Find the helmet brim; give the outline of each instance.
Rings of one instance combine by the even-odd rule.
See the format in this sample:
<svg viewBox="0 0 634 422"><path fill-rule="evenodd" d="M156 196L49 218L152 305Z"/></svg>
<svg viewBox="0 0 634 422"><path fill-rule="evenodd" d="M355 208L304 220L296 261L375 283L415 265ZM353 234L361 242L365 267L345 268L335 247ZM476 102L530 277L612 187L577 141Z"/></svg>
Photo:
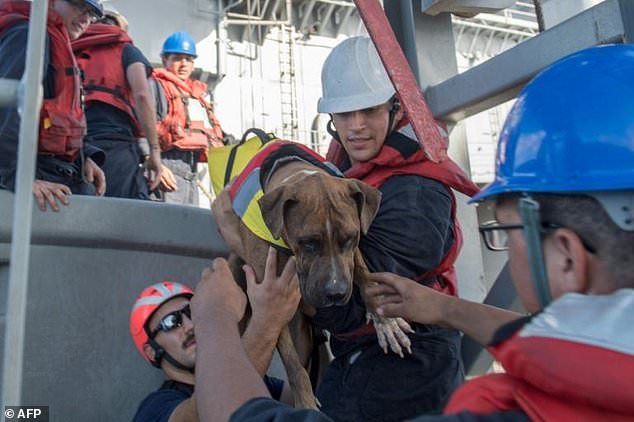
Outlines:
<svg viewBox="0 0 634 422"><path fill-rule="evenodd" d="M344 113L374 107L388 102L395 94L395 90L393 88L380 91L361 95L326 99L320 98L318 102L318 112L323 113Z"/></svg>
<svg viewBox="0 0 634 422"><path fill-rule="evenodd" d="M100 4L92 1L86 0L85 2L87 6L89 6L97 18L102 18L104 17L104 13L103 8Z"/></svg>
<svg viewBox="0 0 634 422"><path fill-rule="evenodd" d="M181 50L165 50L160 53L163 55L171 54L175 54L186 55L191 57L194 59L195 59L199 56L198 55L194 55L183 51Z"/></svg>

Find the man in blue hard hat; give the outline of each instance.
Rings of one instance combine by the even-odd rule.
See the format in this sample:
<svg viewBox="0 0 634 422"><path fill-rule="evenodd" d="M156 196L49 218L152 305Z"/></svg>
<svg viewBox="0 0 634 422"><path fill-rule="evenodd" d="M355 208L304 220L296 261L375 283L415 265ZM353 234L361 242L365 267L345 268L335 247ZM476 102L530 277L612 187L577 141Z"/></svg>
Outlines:
<svg viewBox="0 0 634 422"><path fill-rule="evenodd" d="M82 35L92 21L102 16L103 10L100 2L96 0L52 0L49 5L46 27L46 45L44 53L43 102L41 107L35 180L32 187L37 204L42 211L48 206L55 211L59 210L59 204L69 205L71 193L102 196L106 188L105 176L97 164L101 164L104 158L103 151L82 143L86 130L86 124L82 102L80 72L69 42ZM26 51L31 1L0 1L0 78L21 79L25 70ZM0 108L0 188L15 190L20 121L20 114L16 108Z"/></svg>
<svg viewBox="0 0 634 422"><path fill-rule="evenodd" d="M163 45L161 55L164 68L155 70L152 74L158 120L158 132L162 155L163 169L159 197L166 202L172 203L198 205L197 162L207 162L207 148L224 146L224 134L211 104L207 85L200 81L190 79L194 66L194 61L197 56L195 40L186 32L175 32L166 39Z"/></svg>
<svg viewBox="0 0 634 422"><path fill-rule="evenodd" d="M456 328L486 344L494 357L504 365L505 373L484 375L466 383L453 394L442 416L423 416L412 420L419 422L522 421L633 420L634 331L631 327L634 310L634 123L634 45L621 45L590 48L561 59L534 78L520 94L504 126L498 146L495 181L476 196L472 201L495 200L496 221L480 228L487 246L495 251L508 249L511 274L519 295L530 317L442 294L398 275L386 273L372 275L378 285L366 289L371 305L380 315L397 316L421 323L431 323ZM222 345L202 339L198 342L197 385L211 399L197 404L200 420L231 416L231 421L329 421L329 417L311 410L293 409L270 400L255 370L249 365L240 344L237 326L245 307L243 293L235 286L226 263L216 259L213 272L205 273L196 291L191 313L195 321L224 338ZM221 386L207 381L213 377L232 379Z"/></svg>

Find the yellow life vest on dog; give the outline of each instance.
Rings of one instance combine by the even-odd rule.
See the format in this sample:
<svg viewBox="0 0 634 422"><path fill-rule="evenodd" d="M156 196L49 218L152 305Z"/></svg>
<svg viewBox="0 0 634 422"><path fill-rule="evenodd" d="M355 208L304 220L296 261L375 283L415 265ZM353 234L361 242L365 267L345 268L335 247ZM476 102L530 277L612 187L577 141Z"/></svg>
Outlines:
<svg viewBox="0 0 634 422"><path fill-rule="evenodd" d="M263 147L270 141L278 138L272 133L266 133L262 130L257 128L251 128L246 131L238 144L223 146L225 147L209 148L208 153L208 169L213 189L216 195L220 193L233 179L241 173L249 162L258 152Z"/></svg>
<svg viewBox="0 0 634 422"><path fill-rule="evenodd" d="M232 169L227 168L226 177L231 178L234 170L238 175L226 187L230 197L233 210L253 234L288 254L292 253L282 238L275 239L265 223L262 214L258 201L264 194L262 187L263 181L277 164L289 160L298 160L305 161L322 168L334 175L340 177L344 176L332 164L327 162L324 158L304 145L295 142L277 139L274 135L263 134L271 139L261 144L256 153L245 165L240 165L240 172L234 164ZM256 135L261 139L262 135Z"/></svg>

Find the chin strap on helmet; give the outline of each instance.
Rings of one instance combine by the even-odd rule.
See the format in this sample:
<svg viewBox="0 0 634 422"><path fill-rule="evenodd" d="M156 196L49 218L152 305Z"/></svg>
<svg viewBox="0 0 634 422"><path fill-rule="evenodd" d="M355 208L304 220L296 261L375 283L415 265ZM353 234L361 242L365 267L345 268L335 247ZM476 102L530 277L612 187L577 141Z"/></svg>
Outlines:
<svg viewBox="0 0 634 422"><path fill-rule="evenodd" d="M334 126L333 120L332 118L332 114L330 114L330 119L327 124L326 128L328 133L336 140L339 142L341 142L339 135Z"/></svg>
<svg viewBox="0 0 634 422"><path fill-rule="evenodd" d="M528 259L536 295L541 305L542 309L548 305L552 300L552 298L545 268L545 262L543 252L542 239L541 235L542 231L539 202L528 196L519 199L518 207L523 226L523 231L526 242Z"/></svg>
<svg viewBox="0 0 634 422"><path fill-rule="evenodd" d="M194 367L188 367L179 362L166 352L164 348L159 345L154 339L150 339L148 344L151 346L155 353L155 356L151 363L155 368L160 368L162 359L164 359L178 369L187 371L192 373L196 372Z"/></svg>
<svg viewBox="0 0 634 422"><path fill-rule="evenodd" d="M394 124L396 113L400 110L401 106L400 100L395 96L393 96L390 100L389 118L388 122L388 126L387 133L385 139L385 141L392 131L392 127Z"/></svg>

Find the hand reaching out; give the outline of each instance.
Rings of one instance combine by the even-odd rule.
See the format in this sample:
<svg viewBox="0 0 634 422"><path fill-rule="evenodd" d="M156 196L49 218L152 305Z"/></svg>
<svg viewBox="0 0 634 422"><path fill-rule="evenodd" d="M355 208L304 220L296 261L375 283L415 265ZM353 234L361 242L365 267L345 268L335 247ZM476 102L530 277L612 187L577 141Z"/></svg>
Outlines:
<svg viewBox="0 0 634 422"><path fill-rule="evenodd" d="M376 283L368 283L365 293L368 299L376 309L376 313L381 316L392 317L401 317L407 320L425 324L440 324L443 318L443 313L452 297L417 283L412 280L390 273L370 273L370 279Z"/></svg>
<svg viewBox="0 0 634 422"><path fill-rule="evenodd" d="M278 278L277 273L277 251L270 246L267 257L264 278L261 283L257 282L254 270L246 264L243 268L245 272L247 283L247 291L253 312L253 320L266 321L271 325L280 329L290 321L297 310L300 298L299 283L296 271L294 258L290 258Z"/></svg>
<svg viewBox="0 0 634 422"><path fill-rule="evenodd" d="M196 288L195 294L191 300L192 316L195 326L199 321L212 320L217 317L228 318L237 324L242 319L246 306L247 301L246 296L235 281L226 260L221 258L218 258L213 261L211 268L207 268L203 270L201 279Z"/></svg>

